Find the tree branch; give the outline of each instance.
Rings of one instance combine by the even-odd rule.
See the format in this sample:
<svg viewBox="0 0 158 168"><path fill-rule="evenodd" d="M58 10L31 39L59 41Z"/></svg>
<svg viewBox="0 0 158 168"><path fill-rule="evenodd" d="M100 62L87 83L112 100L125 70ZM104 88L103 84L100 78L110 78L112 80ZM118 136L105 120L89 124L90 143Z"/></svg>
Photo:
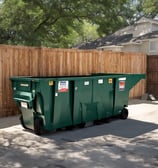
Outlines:
<svg viewBox="0 0 158 168"><path fill-rule="evenodd" d="M42 25L47 24L50 18L48 17L42 21L33 31L33 32L37 32L41 27ZM51 24L55 24L60 18L61 17L59 17L55 18L51 23L48 24L50 25Z"/></svg>

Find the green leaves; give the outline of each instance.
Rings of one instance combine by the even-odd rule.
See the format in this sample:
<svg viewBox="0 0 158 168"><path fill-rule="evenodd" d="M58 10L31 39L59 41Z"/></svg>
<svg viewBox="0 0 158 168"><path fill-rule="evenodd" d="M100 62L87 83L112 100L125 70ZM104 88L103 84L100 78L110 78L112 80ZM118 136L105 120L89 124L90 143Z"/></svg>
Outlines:
<svg viewBox="0 0 158 168"><path fill-rule="evenodd" d="M157 16L158 12L158 1L156 0L151 0L153 1L149 0L144 0L144 2L143 11L146 16L150 17L154 18L153 17Z"/></svg>
<svg viewBox="0 0 158 168"><path fill-rule="evenodd" d="M138 7L144 11L144 13L149 13L151 16L153 9L156 13L158 8L153 7L157 5L157 1L153 0L149 5L149 0L142 0L147 7L142 9L140 3L135 9L130 6L133 0L96 0L98 1L90 0L32 0L34 1L26 0L4 0L4 2L0 4L0 43L11 44L25 45L36 46L59 47L70 47L78 43L93 40L99 36L105 35L113 32L124 26L134 18L134 14L138 9ZM151 8L148 7L151 5Z"/></svg>

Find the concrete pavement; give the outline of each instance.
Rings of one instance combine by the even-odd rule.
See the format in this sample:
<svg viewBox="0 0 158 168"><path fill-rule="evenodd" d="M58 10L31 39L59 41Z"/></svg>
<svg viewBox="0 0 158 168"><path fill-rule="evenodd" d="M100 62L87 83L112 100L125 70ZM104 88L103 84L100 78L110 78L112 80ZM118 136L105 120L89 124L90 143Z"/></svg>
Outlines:
<svg viewBox="0 0 158 168"><path fill-rule="evenodd" d="M158 168L158 103L156 102L133 100L129 100L129 118L126 120L113 120L107 124L92 126L90 125L83 129L77 129L70 131L65 130L47 134L40 137L29 131L24 130L19 124L18 117L0 118L0 168L128 168Z"/></svg>

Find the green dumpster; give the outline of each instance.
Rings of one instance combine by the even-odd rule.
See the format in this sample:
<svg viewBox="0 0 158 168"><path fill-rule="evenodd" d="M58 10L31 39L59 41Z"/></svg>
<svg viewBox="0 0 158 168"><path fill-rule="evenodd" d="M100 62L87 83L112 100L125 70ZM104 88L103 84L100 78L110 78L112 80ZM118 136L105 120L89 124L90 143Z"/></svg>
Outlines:
<svg viewBox="0 0 158 168"><path fill-rule="evenodd" d="M119 114L122 119L126 119L128 116L128 110L127 110L129 90L141 79L145 78L145 74L93 74L88 76L57 77L11 77L10 79L12 83L13 94L13 98L19 108L21 112L20 120L23 127L34 130L35 133L40 135L43 131L48 130L55 130L59 128L64 128L74 126L79 126L83 127L87 122L96 121L108 118Z"/></svg>

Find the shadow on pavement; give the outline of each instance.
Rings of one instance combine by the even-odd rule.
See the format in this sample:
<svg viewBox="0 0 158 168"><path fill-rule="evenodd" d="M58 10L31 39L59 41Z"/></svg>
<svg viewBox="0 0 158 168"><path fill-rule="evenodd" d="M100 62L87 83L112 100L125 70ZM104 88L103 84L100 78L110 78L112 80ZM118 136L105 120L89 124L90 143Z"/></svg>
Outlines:
<svg viewBox="0 0 158 168"><path fill-rule="evenodd" d="M71 131L59 131L55 133L51 133L43 136L48 138L50 139L59 140L69 141L67 142L79 141L83 139L96 137L101 136L111 135L118 136L124 138L133 138L152 131L156 129L158 129L158 125L156 124L130 119L126 119L128 120L119 120L106 124L99 125L87 127L83 129L75 129Z"/></svg>

